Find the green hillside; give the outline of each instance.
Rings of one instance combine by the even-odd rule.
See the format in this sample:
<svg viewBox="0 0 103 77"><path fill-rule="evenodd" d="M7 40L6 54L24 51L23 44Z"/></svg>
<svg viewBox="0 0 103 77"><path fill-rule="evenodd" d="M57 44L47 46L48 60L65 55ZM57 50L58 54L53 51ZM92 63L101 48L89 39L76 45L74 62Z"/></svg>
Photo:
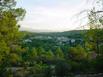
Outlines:
<svg viewBox="0 0 103 77"><path fill-rule="evenodd" d="M68 48L73 46L73 47L80 44L81 46L83 43L84 34L86 33L86 30L72 30L74 31L59 32L55 32L49 33L51 32L45 33L47 32L42 33L38 33L24 32L26 35L24 39L23 38L23 42L24 46L32 48L35 47L42 47L46 50L50 50L48 49L54 50L58 47L62 48L64 51L68 50Z"/></svg>

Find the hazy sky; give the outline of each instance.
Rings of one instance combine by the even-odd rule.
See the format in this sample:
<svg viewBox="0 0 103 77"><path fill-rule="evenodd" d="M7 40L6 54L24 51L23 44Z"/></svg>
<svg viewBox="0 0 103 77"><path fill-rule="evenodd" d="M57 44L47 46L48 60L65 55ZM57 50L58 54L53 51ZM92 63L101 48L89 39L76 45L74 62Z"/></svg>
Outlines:
<svg viewBox="0 0 103 77"><path fill-rule="evenodd" d="M80 18L82 18L86 16L86 14L79 16L81 17L77 16L77 14L85 9L87 9L93 6L92 5L89 1L89 3L85 2L88 0L18 0L18 2L17 6L19 7L23 7L27 12L25 17L23 21L19 23L21 24L21 28L22 30L27 29L31 30L50 31L62 31L69 30L77 28L80 24L85 24L86 20L87 19L83 20L80 20ZM92 3L92 0L91 1ZM82 22L84 23L81 23Z"/></svg>

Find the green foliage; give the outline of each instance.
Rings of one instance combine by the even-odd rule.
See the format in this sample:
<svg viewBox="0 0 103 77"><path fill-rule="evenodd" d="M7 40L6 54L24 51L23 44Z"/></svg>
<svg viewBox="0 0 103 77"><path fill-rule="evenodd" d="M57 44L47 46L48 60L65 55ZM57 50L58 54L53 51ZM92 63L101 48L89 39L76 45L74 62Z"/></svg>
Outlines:
<svg viewBox="0 0 103 77"><path fill-rule="evenodd" d="M57 48L55 54L57 59L63 59L64 58L64 54L62 50L60 49L62 48Z"/></svg>
<svg viewBox="0 0 103 77"><path fill-rule="evenodd" d="M10 55L9 60L11 64L16 64L18 64L16 63L21 62L22 59L18 54L14 53L10 53L9 57Z"/></svg>
<svg viewBox="0 0 103 77"><path fill-rule="evenodd" d="M20 18L23 18L25 14L25 10L21 8L15 8L16 4L16 1L14 0L4 0L0 1L0 67L1 65L0 72L0 76L5 77L4 75L7 75L5 74L7 71L7 66L10 66L7 64L16 63L21 60L20 58L20 54L17 53L17 50L19 53L19 49L16 47L18 47L17 44L18 46L18 41L21 36L20 31L19 33L19 28L18 21L22 19ZM4 65L5 66L2 66L2 62ZM10 76L11 75L7 76L10 77ZM3 70L6 69L5 71Z"/></svg>
<svg viewBox="0 0 103 77"><path fill-rule="evenodd" d="M88 17L89 21L89 25L90 29L88 31L86 35L86 39L88 39L85 41L88 41L92 47L91 50L97 53L100 53L101 48L100 47L103 42L102 38L103 40L103 35L102 37L103 33L103 29L102 22L103 24L102 20L103 20L100 14L96 13L96 10L94 9L92 10L91 10Z"/></svg>
<svg viewBox="0 0 103 77"><path fill-rule="evenodd" d="M38 55L37 56L37 51L34 47L30 53L31 60L32 58L36 58Z"/></svg>
<svg viewBox="0 0 103 77"><path fill-rule="evenodd" d="M78 45L79 46L70 48L69 53L72 59L76 60L80 60L78 61L83 60L87 58L87 53L84 48Z"/></svg>
<svg viewBox="0 0 103 77"><path fill-rule="evenodd" d="M54 55L52 51L50 49L47 53L46 51L46 59L49 60L53 60L54 59Z"/></svg>

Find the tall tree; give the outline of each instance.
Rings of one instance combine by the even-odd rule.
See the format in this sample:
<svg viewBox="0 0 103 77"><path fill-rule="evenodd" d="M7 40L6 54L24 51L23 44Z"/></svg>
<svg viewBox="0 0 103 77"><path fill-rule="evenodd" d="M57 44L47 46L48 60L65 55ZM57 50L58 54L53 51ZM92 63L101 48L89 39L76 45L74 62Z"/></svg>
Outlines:
<svg viewBox="0 0 103 77"><path fill-rule="evenodd" d="M103 42L102 38L103 40L103 35L102 37L103 33L103 20L102 15L97 13L95 9L91 10L88 17L89 21L89 25L90 29L88 30L87 35L88 42L92 45L92 49L91 50L96 52L99 53L100 53L101 48L100 47L102 44Z"/></svg>
<svg viewBox="0 0 103 77"><path fill-rule="evenodd" d="M13 48L15 47L16 49L17 40L18 42L19 37L22 37L20 36L19 27L20 27L18 23L19 20L22 20L25 14L25 10L21 8L17 8L15 7L16 5L16 1L14 0L0 0L0 66L2 67L3 64L7 65L11 51L13 50L14 51ZM0 67L0 76L4 77L1 75L2 74L1 71L4 72L6 71L1 70L1 69ZM14 52L12 52L12 53L16 53ZM5 65L4 67L6 67Z"/></svg>

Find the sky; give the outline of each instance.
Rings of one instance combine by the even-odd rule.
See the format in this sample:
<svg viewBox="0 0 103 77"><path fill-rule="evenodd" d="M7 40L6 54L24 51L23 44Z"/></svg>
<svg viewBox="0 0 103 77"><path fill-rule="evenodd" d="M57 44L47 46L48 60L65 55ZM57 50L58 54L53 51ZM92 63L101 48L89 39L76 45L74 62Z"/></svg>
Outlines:
<svg viewBox="0 0 103 77"><path fill-rule="evenodd" d="M76 29L80 27L80 25L82 25L86 24L87 20L85 17L87 16L87 14L83 14L82 16L82 13L79 17L80 12L88 9L92 8L93 4L92 6L92 0L89 2L86 1L88 0L18 0L17 3L17 7L21 7L25 9L26 11L26 15L23 21L20 21L19 23L21 26L20 30L24 30L35 31L33 32L38 31L56 31L54 32L62 31L66 31Z"/></svg>

